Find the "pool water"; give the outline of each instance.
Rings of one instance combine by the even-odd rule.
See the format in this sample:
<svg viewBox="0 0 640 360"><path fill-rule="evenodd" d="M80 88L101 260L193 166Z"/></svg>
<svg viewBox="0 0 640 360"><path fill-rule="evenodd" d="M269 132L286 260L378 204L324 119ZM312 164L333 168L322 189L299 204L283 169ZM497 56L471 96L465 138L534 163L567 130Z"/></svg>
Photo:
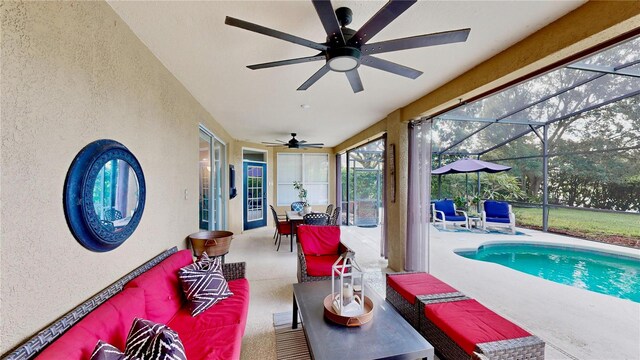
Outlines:
<svg viewBox="0 0 640 360"><path fill-rule="evenodd" d="M529 274L562 284L568 285L637 302L640 302L640 258L597 251L558 246L520 243L522 244L489 244L481 246L476 251L456 251L456 254L472 259L495 263Z"/></svg>

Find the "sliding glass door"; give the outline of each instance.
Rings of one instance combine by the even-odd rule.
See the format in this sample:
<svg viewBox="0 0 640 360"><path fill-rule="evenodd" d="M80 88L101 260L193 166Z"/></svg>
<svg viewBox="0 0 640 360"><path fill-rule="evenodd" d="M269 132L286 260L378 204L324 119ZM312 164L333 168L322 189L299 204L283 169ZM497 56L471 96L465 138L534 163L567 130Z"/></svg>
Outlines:
<svg viewBox="0 0 640 360"><path fill-rule="evenodd" d="M226 193L225 189L226 163L226 145L217 138L211 133L201 126L199 142L199 225L201 230L221 230L226 229L226 203L225 199Z"/></svg>

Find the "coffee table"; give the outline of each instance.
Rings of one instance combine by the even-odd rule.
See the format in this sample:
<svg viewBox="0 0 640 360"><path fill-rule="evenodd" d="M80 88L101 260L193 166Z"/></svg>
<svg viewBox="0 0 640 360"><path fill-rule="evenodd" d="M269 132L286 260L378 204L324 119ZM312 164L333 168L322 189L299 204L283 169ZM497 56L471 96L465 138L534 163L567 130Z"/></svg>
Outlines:
<svg viewBox="0 0 640 360"><path fill-rule="evenodd" d="M374 313L371 321L359 327L347 327L336 324L324 318L324 312L323 300L331 292L331 280L293 284L293 315L292 328L298 328L298 310L304 322L304 330L312 359L348 359L352 360L389 359L434 359L434 348L407 322L401 316L390 303L381 298L375 291L365 285L365 295L374 302Z"/></svg>

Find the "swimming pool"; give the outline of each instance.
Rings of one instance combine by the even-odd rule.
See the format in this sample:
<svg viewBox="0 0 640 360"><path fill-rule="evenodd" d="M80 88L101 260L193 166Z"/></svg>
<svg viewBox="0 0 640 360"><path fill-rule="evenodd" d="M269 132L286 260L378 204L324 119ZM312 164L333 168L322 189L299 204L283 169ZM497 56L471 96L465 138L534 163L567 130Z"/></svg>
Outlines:
<svg viewBox="0 0 640 360"><path fill-rule="evenodd" d="M458 255L471 259L496 263L516 270L552 281L637 302L640 302L640 258L587 249L554 245L523 243L500 243L482 245L476 250L455 250Z"/></svg>

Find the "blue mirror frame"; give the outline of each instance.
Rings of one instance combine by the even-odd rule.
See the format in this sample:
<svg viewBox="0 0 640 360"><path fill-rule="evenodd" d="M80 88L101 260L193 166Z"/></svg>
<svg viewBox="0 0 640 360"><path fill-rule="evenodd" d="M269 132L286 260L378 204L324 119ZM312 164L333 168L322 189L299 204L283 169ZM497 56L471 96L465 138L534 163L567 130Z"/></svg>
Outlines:
<svg viewBox="0 0 640 360"><path fill-rule="evenodd" d="M133 154L122 144L114 140L102 139L93 142L84 147L73 160L66 177L63 198L65 215L68 225L77 241L87 249L97 252L106 252L114 249L123 243L135 230L139 223L143 213L146 199L146 189L144 176L140 164ZM124 160L135 173L138 183L138 201L136 209L128 223L117 231L110 231L107 227L103 226L94 208L93 197L94 185L99 172L107 162L114 160Z"/></svg>

